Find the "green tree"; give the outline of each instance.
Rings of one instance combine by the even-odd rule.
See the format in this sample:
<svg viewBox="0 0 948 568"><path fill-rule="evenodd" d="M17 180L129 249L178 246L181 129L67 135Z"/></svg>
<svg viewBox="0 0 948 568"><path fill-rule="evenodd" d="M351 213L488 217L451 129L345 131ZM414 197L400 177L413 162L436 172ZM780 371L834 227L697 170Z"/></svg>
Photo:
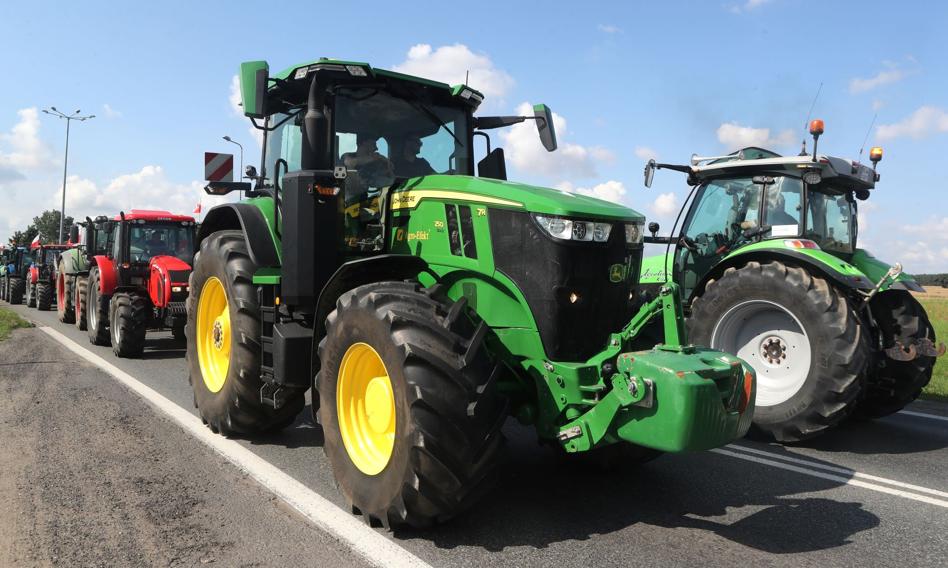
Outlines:
<svg viewBox="0 0 948 568"><path fill-rule="evenodd" d="M41 241L45 243L53 243L64 242L68 237L69 231L73 223L73 218L67 215L63 227L63 236L59 236L60 211L56 210L46 210L38 216L34 217L31 225L40 235Z"/></svg>
<svg viewBox="0 0 948 568"><path fill-rule="evenodd" d="M28 246L37 233L36 228L31 224L23 231L16 230L9 240L9 244L14 247L19 246Z"/></svg>

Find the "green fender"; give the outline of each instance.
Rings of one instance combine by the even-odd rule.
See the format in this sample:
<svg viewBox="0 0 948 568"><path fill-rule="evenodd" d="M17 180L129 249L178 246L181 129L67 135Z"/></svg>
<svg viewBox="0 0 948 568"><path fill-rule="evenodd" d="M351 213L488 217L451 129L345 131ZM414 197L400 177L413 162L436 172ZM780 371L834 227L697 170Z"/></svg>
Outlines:
<svg viewBox="0 0 948 568"><path fill-rule="evenodd" d="M725 256L697 282L690 299L701 294L708 280L718 278L727 268L738 267L752 261L763 262L777 260L802 266L844 288L863 290L871 290L885 276L891 265L878 260L867 251L859 248L849 259L838 257L821 249L798 248L793 245L795 239L772 239L746 245ZM643 260L641 284L659 284L667 281L672 273L673 254L652 256ZM879 290L895 289L922 290L911 275L903 273L886 282Z"/></svg>
<svg viewBox="0 0 948 568"><path fill-rule="evenodd" d="M63 252L60 257L63 267L64 274L73 275L88 272L90 267L89 262L83 251L77 248L73 248Z"/></svg>

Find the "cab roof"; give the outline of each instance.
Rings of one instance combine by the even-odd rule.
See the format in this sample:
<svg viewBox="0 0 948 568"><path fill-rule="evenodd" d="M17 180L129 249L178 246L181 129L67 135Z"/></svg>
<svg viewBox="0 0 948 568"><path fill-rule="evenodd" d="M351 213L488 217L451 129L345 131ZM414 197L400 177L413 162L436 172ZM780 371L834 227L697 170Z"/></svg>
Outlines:
<svg viewBox="0 0 948 568"><path fill-rule="evenodd" d="M806 171L819 169L824 180L828 181L834 186L849 190L866 189L873 189L879 176L872 168L856 161L827 155L817 155L815 162L812 154L789 156L783 156L772 151L756 147L748 147L728 155L705 160L693 155L691 163L691 172L694 177L700 180L741 175L753 175L757 173L769 173L799 177Z"/></svg>
<svg viewBox="0 0 948 568"><path fill-rule="evenodd" d="M163 221L182 222L195 222L194 217L187 215L183 215L173 214L167 211L159 210L147 210L133 209L125 215L125 220ZM111 220L116 221L122 221L121 215L117 215Z"/></svg>

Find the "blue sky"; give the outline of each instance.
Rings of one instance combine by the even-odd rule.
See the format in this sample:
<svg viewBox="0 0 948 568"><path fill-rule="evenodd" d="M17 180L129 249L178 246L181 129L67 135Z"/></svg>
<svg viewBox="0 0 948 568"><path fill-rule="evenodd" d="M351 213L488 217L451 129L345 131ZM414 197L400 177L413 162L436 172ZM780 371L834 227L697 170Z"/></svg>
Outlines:
<svg viewBox="0 0 948 568"><path fill-rule="evenodd" d="M645 157L655 155L663 161L685 162L692 153L716 154L747 143L763 144L785 154L798 151L808 108L821 82L824 87L813 114L827 121L821 151L855 158L874 114L879 113L866 145L883 144L882 181L862 210L861 244L888 261L902 261L910 272L948 271L948 215L940 166L948 151L948 66L944 55L948 8L944 3L810 2L798 0L702 2L523 3L483 1L455 11L443 2L322 2L6 3L0 46L5 79L0 94L0 239L26 224L40 209L58 207L62 172L64 122L37 111L48 106L97 114L93 121L73 125L66 214L88 214L137 206L160 206L188 212L201 197L202 152L237 150L220 138L228 134L245 146L245 163L259 163L259 145L231 102L232 81L240 61L266 58L274 71L319 56L364 60L383 68L397 68L457 83L471 70L471 84L490 95L483 112L508 114L524 103L545 102L557 112L561 148L554 157L542 154L528 125L493 137L508 150L510 178L595 194L620 201L669 226L686 190L682 176L662 171L649 191L640 182Z"/></svg>

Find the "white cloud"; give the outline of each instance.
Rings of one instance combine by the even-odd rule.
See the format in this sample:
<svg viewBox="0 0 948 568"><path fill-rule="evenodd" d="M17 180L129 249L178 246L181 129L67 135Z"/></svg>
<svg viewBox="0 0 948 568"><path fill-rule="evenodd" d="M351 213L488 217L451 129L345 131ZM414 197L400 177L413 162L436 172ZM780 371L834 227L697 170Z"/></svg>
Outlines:
<svg viewBox="0 0 948 568"><path fill-rule="evenodd" d="M940 108L932 106L923 106L901 121L893 124L881 125L877 128L876 135L879 141L883 141L906 136L916 139L920 139L935 133L948 132L948 112Z"/></svg>
<svg viewBox="0 0 948 568"><path fill-rule="evenodd" d="M103 106L103 114L105 118L113 119L117 118L121 118L123 116L122 112L118 111L114 109L106 102Z"/></svg>
<svg viewBox="0 0 948 568"><path fill-rule="evenodd" d="M639 159L647 161L651 159L657 159L658 155L656 151L649 147L643 146L635 146L634 153Z"/></svg>
<svg viewBox="0 0 948 568"><path fill-rule="evenodd" d="M567 142L569 132L565 118L554 112L553 121L558 141L558 150L548 153L539 140L535 121L529 120L511 127L500 132L508 162L523 173L539 175L549 178L589 178L597 176L597 163L614 161L615 157L611 151L601 147L589 147ZM524 102L516 108L517 115L532 115L533 109L531 104Z"/></svg>
<svg viewBox="0 0 948 568"><path fill-rule="evenodd" d="M240 118L243 121L248 121L244 114L242 104L242 98L240 90L240 81L238 75L233 75L230 85L230 92L228 100L231 109L235 116ZM262 131L255 128L251 123L248 127L248 131L252 139L256 141L258 148L262 148L263 140L263 135Z"/></svg>
<svg viewBox="0 0 948 568"><path fill-rule="evenodd" d="M244 114L242 104L242 98L240 90L240 81L238 75L233 75L230 86L229 103L234 114L239 117L243 118Z"/></svg>
<svg viewBox="0 0 948 568"><path fill-rule="evenodd" d="M622 182L614 180L610 180L591 187L576 187L572 182L562 182L556 185L556 188L562 190L589 196L616 203L622 203L626 190Z"/></svg>
<svg viewBox="0 0 948 568"><path fill-rule="evenodd" d="M770 2L772 0L748 0L741 4L731 4L728 9L732 13L739 14L752 11Z"/></svg>
<svg viewBox="0 0 948 568"><path fill-rule="evenodd" d="M392 68L397 72L429 78L451 84L464 84L465 76L469 72L467 84L483 93L489 103L494 97L500 102L514 84L513 78L503 70L497 68L487 55L473 53L466 45L458 43L434 48L428 44L418 44L411 47L407 54L407 59Z"/></svg>
<svg viewBox="0 0 948 568"><path fill-rule="evenodd" d="M892 62L884 62L883 64L886 68L871 77L865 78L851 78L849 85L849 89L850 93L855 94L866 92L880 87L900 81L910 74L910 72Z"/></svg>
<svg viewBox="0 0 948 568"><path fill-rule="evenodd" d="M905 233L922 235L929 241L937 240L948 244L948 216L939 218L933 217L923 223L903 225L902 229Z"/></svg>
<svg viewBox="0 0 948 568"><path fill-rule="evenodd" d="M607 34L612 34L621 33L623 30L617 26L610 24L599 24L596 28L600 31Z"/></svg>
<svg viewBox="0 0 948 568"><path fill-rule="evenodd" d="M40 125L38 109L33 107L24 109L18 110L19 120L11 129L9 133L0 134L0 142L6 147L11 148L9 152L0 151L0 172L7 172L4 178L9 179L17 179L23 177L19 170L33 170L45 168L55 163L51 156L50 148L39 137Z"/></svg>
<svg viewBox="0 0 948 568"><path fill-rule="evenodd" d="M775 136L771 136L771 130L767 128L755 128L741 125L735 122L722 123L717 130L717 139L730 151L750 146L765 147L778 147L791 145L797 140L793 130L789 129L784 130Z"/></svg>
<svg viewBox="0 0 948 568"><path fill-rule="evenodd" d="M884 107L885 103L880 99L874 99L872 103L872 110L874 111L878 111L882 108Z"/></svg>
<svg viewBox="0 0 948 568"><path fill-rule="evenodd" d="M89 215L108 214L117 214L120 210L141 209L167 210L173 213L190 214L198 202L207 202L207 196L203 190L204 183L196 181L183 184L173 182L167 178L162 167L154 165L148 165L136 172L117 176L101 187L91 180L72 175L67 179L66 200L67 214L79 218ZM58 207L61 197L61 189L56 191L50 202Z"/></svg>
<svg viewBox="0 0 948 568"><path fill-rule="evenodd" d="M678 211L679 207L676 194L670 192L658 195L651 206L651 209L654 214L660 217L665 218L675 215Z"/></svg>

